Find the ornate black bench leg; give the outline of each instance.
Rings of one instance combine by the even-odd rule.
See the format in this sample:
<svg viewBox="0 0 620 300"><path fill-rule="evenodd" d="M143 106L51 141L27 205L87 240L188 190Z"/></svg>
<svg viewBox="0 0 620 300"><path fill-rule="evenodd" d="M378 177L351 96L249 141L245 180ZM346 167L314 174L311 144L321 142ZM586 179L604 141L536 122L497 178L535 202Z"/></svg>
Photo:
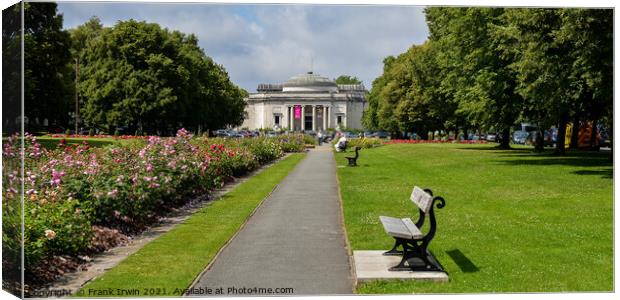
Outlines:
<svg viewBox="0 0 620 300"><path fill-rule="evenodd" d="M403 251L398 249L399 246L403 246L404 244L400 239L396 239L395 243L391 250L388 251L383 253L383 255L388 256L399 256L403 254Z"/></svg>
<svg viewBox="0 0 620 300"><path fill-rule="evenodd" d="M395 266L390 268L389 271L443 271L442 267L428 250L423 246L416 245L415 243L411 246L405 243L403 246L403 256L399 264Z"/></svg>
<svg viewBox="0 0 620 300"><path fill-rule="evenodd" d="M423 256L422 254L420 257L421 261L422 259L423 265L412 265L410 268L411 271L444 271L442 267L434 257L429 251L425 251Z"/></svg>
<svg viewBox="0 0 620 300"><path fill-rule="evenodd" d="M411 249L405 244L403 244L403 256L399 264L393 267L389 268L389 271L411 271L410 260L416 256L414 251Z"/></svg>

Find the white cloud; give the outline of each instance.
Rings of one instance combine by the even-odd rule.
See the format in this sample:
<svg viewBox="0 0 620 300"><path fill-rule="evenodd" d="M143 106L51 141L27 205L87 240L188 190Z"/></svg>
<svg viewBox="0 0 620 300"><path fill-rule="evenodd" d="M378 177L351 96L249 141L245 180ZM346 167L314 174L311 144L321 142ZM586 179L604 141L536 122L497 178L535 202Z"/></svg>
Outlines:
<svg viewBox="0 0 620 300"><path fill-rule="evenodd" d="M225 66L233 81L249 91L254 91L258 83L279 83L294 75L308 71L313 59L313 68L316 73L333 78L345 74L360 77L368 87L381 72L383 58L403 52L413 44L420 44L426 39L428 32L421 7L403 6L346 6L324 5L223 5L195 4L97 3L65 3L59 3L59 11L64 14L65 28L74 27L84 22L92 15L98 15L106 26L111 26L119 20L134 19L158 23L164 27L188 33L193 33L198 37L200 46L217 62Z"/></svg>

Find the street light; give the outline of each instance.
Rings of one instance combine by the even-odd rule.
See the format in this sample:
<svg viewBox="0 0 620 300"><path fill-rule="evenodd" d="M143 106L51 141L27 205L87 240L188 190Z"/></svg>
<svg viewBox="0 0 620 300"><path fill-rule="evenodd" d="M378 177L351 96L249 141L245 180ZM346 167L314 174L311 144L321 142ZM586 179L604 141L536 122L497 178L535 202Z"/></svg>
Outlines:
<svg viewBox="0 0 620 300"><path fill-rule="evenodd" d="M79 56L75 58L75 69L76 73L75 80L75 134L78 134L79 111L78 93L79 71Z"/></svg>

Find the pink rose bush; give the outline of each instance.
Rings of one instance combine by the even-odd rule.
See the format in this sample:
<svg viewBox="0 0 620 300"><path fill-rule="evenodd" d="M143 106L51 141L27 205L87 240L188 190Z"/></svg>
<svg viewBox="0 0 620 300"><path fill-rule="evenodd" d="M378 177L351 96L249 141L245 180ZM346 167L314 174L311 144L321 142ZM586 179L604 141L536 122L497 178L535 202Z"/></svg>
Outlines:
<svg viewBox="0 0 620 300"><path fill-rule="evenodd" d="M78 145L60 145L57 149L49 150L41 147L34 136L26 134L24 138L24 173L23 177L26 267L34 265L44 256L63 254L75 255L87 251L94 237L93 228L112 228L126 234L139 232L175 207L181 206L194 197L202 195L283 155L284 149L302 152L304 148L303 139L298 137L259 138L234 140L195 138L186 130L180 129L175 137L167 138L151 136L137 142L113 144L100 148L91 147L86 143ZM15 135L3 142L3 216L6 225L3 240L6 249L19 251L19 238L15 240L11 236L19 237L21 185L19 162L21 155L21 140Z"/></svg>

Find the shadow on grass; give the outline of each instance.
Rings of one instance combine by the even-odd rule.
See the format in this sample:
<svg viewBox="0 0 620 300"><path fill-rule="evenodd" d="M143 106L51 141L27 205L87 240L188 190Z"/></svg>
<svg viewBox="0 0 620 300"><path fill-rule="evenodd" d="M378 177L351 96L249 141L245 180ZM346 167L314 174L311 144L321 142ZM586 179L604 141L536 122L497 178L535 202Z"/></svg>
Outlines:
<svg viewBox="0 0 620 300"><path fill-rule="evenodd" d="M593 167L612 166L612 165L607 156L595 155L597 156L587 156L583 155L575 156L559 156L540 154L535 154L531 155L521 156L523 158L516 158L500 160L496 162L507 165L536 165L545 166L560 165L580 167Z"/></svg>
<svg viewBox="0 0 620 300"><path fill-rule="evenodd" d="M61 139L57 139L38 139L37 142L43 147L49 150L52 150L57 149ZM92 140L87 140L88 145L92 147L104 147L104 146L113 144L116 142L103 140L99 141L90 139ZM82 144L83 140L66 140L66 144L69 145L73 145Z"/></svg>
<svg viewBox="0 0 620 300"><path fill-rule="evenodd" d="M484 151L494 150L492 151L505 151L508 153L530 153L534 150L533 149L515 148L511 148L507 149L501 148L498 146L487 145L483 146L478 147L470 147L472 146L462 147L457 148L455 149L462 150Z"/></svg>
<svg viewBox="0 0 620 300"><path fill-rule="evenodd" d="M579 170L571 172L574 174L581 175L597 175L604 179L613 179L613 168L604 168L606 169L594 170Z"/></svg>
<svg viewBox="0 0 620 300"><path fill-rule="evenodd" d="M479 270L479 268L467 257L458 249L455 249L447 251L446 252L460 268L462 272L467 273L471 273L480 271Z"/></svg>

